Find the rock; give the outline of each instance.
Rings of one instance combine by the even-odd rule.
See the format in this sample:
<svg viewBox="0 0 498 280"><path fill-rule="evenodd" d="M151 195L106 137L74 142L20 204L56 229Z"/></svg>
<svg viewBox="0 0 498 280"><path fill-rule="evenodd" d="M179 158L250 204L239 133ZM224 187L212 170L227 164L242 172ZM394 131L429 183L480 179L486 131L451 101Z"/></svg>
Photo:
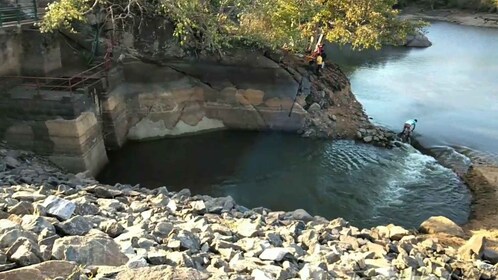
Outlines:
<svg viewBox="0 0 498 280"><path fill-rule="evenodd" d="M378 274L389 279L396 277L396 271L391 267L383 267L379 268L376 268L375 271Z"/></svg>
<svg viewBox="0 0 498 280"><path fill-rule="evenodd" d="M175 201L176 200L170 200L166 206L172 213L175 213L177 210L177 205Z"/></svg>
<svg viewBox="0 0 498 280"><path fill-rule="evenodd" d="M13 229L21 229L21 226L18 224L14 222L7 219L1 219L0 222L0 234L2 234Z"/></svg>
<svg viewBox="0 0 498 280"><path fill-rule="evenodd" d="M76 206L73 202L54 196L50 196L45 199L45 200L42 205L46 208L46 211L48 215L54 216L62 220L66 220L70 218L73 213L74 213Z"/></svg>
<svg viewBox="0 0 498 280"><path fill-rule="evenodd" d="M149 265L146 260L145 258L136 256L138 257L136 257L132 258L128 261L126 265L128 268L135 269L143 267L148 267Z"/></svg>
<svg viewBox="0 0 498 280"><path fill-rule="evenodd" d="M123 204L119 200L115 199L109 199L99 198L98 200L97 198L97 203L100 205L101 209L101 210L105 210L111 212L120 211L124 209L125 208Z"/></svg>
<svg viewBox="0 0 498 280"><path fill-rule="evenodd" d="M56 240L53 247L53 258L60 260L74 261L80 264L89 265L102 265L117 266L127 264L128 259L121 251L119 246L115 241L104 235L91 232L85 236L68 236Z"/></svg>
<svg viewBox="0 0 498 280"><path fill-rule="evenodd" d="M464 235L463 229L449 219L443 216L433 216L428 219L421 224L418 230L423 233L433 234L438 233L443 233L459 237L463 237Z"/></svg>
<svg viewBox="0 0 498 280"><path fill-rule="evenodd" d="M482 258L487 261L488 261L492 264L494 264L498 263L498 253L495 249L491 248L485 248L483 252L483 254Z"/></svg>
<svg viewBox="0 0 498 280"><path fill-rule="evenodd" d="M174 227L172 223L168 222L159 222L156 226L154 230L154 233L159 236L163 238L167 237Z"/></svg>
<svg viewBox="0 0 498 280"><path fill-rule="evenodd" d="M122 191L113 189L109 187L97 186L93 186L91 187L83 189L99 198L115 198L115 197L123 195Z"/></svg>
<svg viewBox="0 0 498 280"><path fill-rule="evenodd" d="M308 112L311 113L316 113L320 111L321 110L321 106L317 103L313 103L308 109Z"/></svg>
<svg viewBox="0 0 498 280"><path fill-rule="evenodd" d="M42 280L55 279L74 280L78 280L80 275L80 270L76 264L65 261L49 261L26 267L19 268L5 272L0 272L0 280Z"/></svg>
<svg viewBox="0 0 498 280"><path fill-rule="evenodd" d="M303 209L298 209L291 212L291 215L292 219L296 220L300 220L306 222L312 221L313 219L313 218L308 212Z"/></svg>
<svg viewBox="0 0 498 280"><path fill-rule="evenodd" d="M401 238L410 234L408 230L404 229L403 227L397 226L391 224L387 226L387 227L389 231L389 238L392 240L400 240Z"/></svg>
<svg viewBox="0 0 498 280"><path fill-rule="evenodd" d="M159 195L155 197L152 199L151 200L152 205L157 206L164 207L162 206L167 206L170 201L169 197L163 194L159 194ZM142 207L138 207L138 205L133 205L134 209L134 211L139 209L143 209L140 211L143 211L147 209L147 207L144 203L144 205L139 205Z"/></svg>
<svg viewBox="0 0 498 280"><path fill-rule="evenodd" d="M238 221L238 222L236 230L238 235L245 237L251 237L255 236L259 232L260 226L257 221L253 222L252 220L248 219L242 219Z"/></svg>
<svg viewBox="0 0 498 280"><path fill-rule="evenodd" d="M148 252L147 258L150 264L151 263L153 265L157 265L166 264L168 260L167 257L167 252L163 250L157 251L153 250L153 251Z"/></svg>
<svg viewBox="0 0 498 280"><path fill-rule="evenodd" d="M210 277L208 275L203 273L196 269L191 268L173 267L166 265L155 266L135 269L129 269L121 272L116 276L115 280L131 280L129 279L138 280L167 279L176 280L188 279L191 280L206 280Z"/></svg>
<svg viewBox="0 0 498 280"><path fill-rule="evenodd" d="M191 208L197 212L201 212L199 213L205 212L206 208L204 201L194 201L190 202L190 204Z"/></svg>
<svg viewBox="0 0 498 280"><path fill-rule="evenodd" d="M8 211L11 214L20 215L24 215L33 214L34 210L33 204L26 201L22 201L20 202L14 206L10 207Z"/></svg>
<svg viewBox="0 0 498 280"><path fill-rule="evenodd" d="M184 230L181 230L177 236L177 238L180 242L181 247L191 250L193 252L198 252L200 249L200 241L198 237L192 233L188 231Z"/></svg>
<svg viewBox="0 0 498 280"><path fill-rule="evenodd" d="M18 248L11 251L14 251L10 256L10 260L16 263L20 266L26 266L36 264L42 261L40 257L39 258L40 253L38 248L35 248L31 242L26 239L19 239L23 243L19 246L15 246ZM8 250L10 254L10 252L12 248Z"/></svg>
<svg viewBox="0 0 498 280"><path fill-rule="evenodd" d="M367 143L371 142L373 139L373 137L371 136L365 136L363 139L364 142Z"/></svg>
<svg viewBox="0 0 498 280"><path fill-rule="evenodd" d="M254 280L271 280L274 279L270 276L272 275L268 275L263 271L258 269L254 269L251 273L251 278L252 276Z"/></svg>
<svg viewBox="0 0 498 280"><path fill-rule="evenodd" d="M462 246L458 249L458 254L460 259L466 260L470 260L479 259L482 257L484 249L485 241L485 237L482 235L474 235Z"/></svg>
<svg viewBox="0 0 498 280"><path fill-rule="evenodd" d="M87 220L87 219L81 216L76 216L62 223L56 225L56 228L60 230L64 235L84 235L89 232L92 228L92 226Z"/></svg>
<svg viewBox="0 0 498 280"><path fill-rule="evenodd" d="M311 280L309 279L316 280L327 279L327 274L322 268L318 267L314 267L310 266L307 262L299 272L299 275L302 280Z"/></svg>
<svg viewBox="0 0 498 280"><path fill-rule="evenodd" d="M226 196L228 197L224 197L212 198L206 201L205 200L206 212L209 213L214 213L218 214L222 212L223 211L228 211L232 209L236 204L232 197L230 196Z"/></svg>
<svg viewBox="0 0 498 280"><path fill-rule="evenodd" d="M144 202L138 201L134 201L130 204L130 208L131 208L133 212L137 213L138 212L142 212L147 210L150 208ZM166 197L167 201L166 202L163 206L164 206L169 202L169 198Z"/></svg>
<svg viewBox="0 0 498 280"><path fill-rule="evenodd" d="M52 223L46 218L33 215L26 215L22 217L22 221L21 225L23 229L39 234L44 230L46 230L50 233L55 234L56 230Z"/></svg>
<svg viewBox="0 0 498 280"><path fill-rule="evenodd" d="M105 221L99 225L100 229L111 237L114 238L122 234L125 230L125 228L119 223L115 221L111 220L107 221Z"/></svg>
<svg viewBox="0 0 498 280"><path fill-rule="evenodd" d="M24 201L36 201L41 200L46 198L46 196L44 195L26 191L17 191L19 192L15 192L12 196L13 199Z"/></svg>
<svg viewBox="0 0 498 280"><path fill-rule="evenodd" d="M10 156L6 156L3 160L4 163L7 168L12 169L16 168L21 165L20 164L18 160Z"/></svg>
<svg viewBox="0 0 498 280"><path fill-rule="evenodd" d="M84 216L87 215L98 215L100 211L99 207L93 203L84 199L77 199L72 201L76 204L76 207L74 213L76 215Z"/></svg>
<svg viewBox="0 0 498 280"><path fill-rule="evenodd" d="M9 270L13 269L17 267L17 264L15 263L4 263L6 264L1 264L0 267L0 272ZM0 273L0 279L11 279L11 278L2 278L2 273ZM12 278L12 280L13 279L15 278Z"/></svg>
<svg viewBox="0 0 498 280"><path fill-rule="evenodd" d="M0 248L5 248L9 247L13 245L15 241L19 240L21 238L25 238L33 241L37 241L37 237L33 233L26 231L17 229L13 229L9 231L0 236Z"/></svg>
<svg viewBox="0 0 498 280"><path fill-rule="evenodd" d="M172 197L175 199L177 199L182 200L190 197L191 195L191 193L189 189L183 189L181 190Z"/></svg>
<svg viewBox="0 0 498 280"><path fill-rule="evenodd" d="M407 36L405 46L410 47L424 48L432 46L432 44L429 40L424 34L420 33L419 34L413 35L409 35Z"/></svg>
<svg viewBox="0 0 498 280"><path fill-rule="evenodd" d="M291 255L289 251L287 249L283 248L267 248L269 249L265 249L260 255L259 258L262 260L268 260L280 262L281 261L288 255Z"/></svg>

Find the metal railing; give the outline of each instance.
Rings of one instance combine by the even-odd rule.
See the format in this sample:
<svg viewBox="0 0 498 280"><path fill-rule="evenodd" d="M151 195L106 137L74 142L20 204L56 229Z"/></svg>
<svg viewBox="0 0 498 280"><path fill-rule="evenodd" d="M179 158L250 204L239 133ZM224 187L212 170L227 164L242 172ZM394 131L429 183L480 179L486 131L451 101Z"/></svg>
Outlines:
<svg viewBox="0 0 498 280"><path fill-rule="evenodd" d="M4 3L7 1L0 2L0 27L9 26L17 24L18 25L31 23L36 22L42 17L42 13L39 12L36 0L33 0L29 2L20 3L17 0L16 3Z"/></svg>
<svg viewBox="0 0 498 280"><path fill-rule="evenodd" d="M105 78L105 82L107 83L107 77L109 63L105 61L77 74L70 77L44 77L22 76L2 76L0 79L15 80L19 82L22 86L35 89L39 92L40 90L61 91L74 93L79 88L91 85L86 82L90 81L92 85L98 80Z"/></svg>

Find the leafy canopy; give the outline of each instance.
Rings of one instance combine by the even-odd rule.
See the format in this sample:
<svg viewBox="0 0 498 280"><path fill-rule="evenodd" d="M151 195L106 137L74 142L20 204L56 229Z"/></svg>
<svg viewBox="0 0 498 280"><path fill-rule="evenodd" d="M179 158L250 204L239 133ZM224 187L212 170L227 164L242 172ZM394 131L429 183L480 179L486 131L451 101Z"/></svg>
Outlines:
<svg viewBox="0 0 498 280"><path fill-rule="evenodd" d="M391 8L396 4L396 0L58 0L49 5L41 26L42 33L62 28L70 28L73 21L86 21L88 15L98 8L105 11L106 18L114 23L135 21L146 16L154 16L161 15L167 17L175 26L174 34L184 48L211 51L217 51L239 45L262 47L275 49L284 47L298 52L309 46L311 36L317 36L317 31L323 32L325 40L342 44L351 44L355 49L372 48L380 48L382 44L402 42L406 35L416 31L423 27L424 23L402 21L397 16L399 12Z"/></svg>

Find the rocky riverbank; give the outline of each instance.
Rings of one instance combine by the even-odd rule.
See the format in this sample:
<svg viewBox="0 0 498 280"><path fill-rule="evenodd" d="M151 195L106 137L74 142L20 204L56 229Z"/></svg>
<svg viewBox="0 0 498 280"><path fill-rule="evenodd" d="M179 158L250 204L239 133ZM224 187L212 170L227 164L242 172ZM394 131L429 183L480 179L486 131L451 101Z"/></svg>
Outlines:
<svg viewBox="0 0 498 280"><path fill-rule="evenodd" d="M434 217L423 223L417 231L393 225L381 226L369 229L358 229L341 218L330 221L318 216L313 217L303 210L288 212L272 211L264 208L248 209L239 205L230 197L214 198L202 195L192 195L188 189L173 193L165 187L152 190L136 186L118 184L114 186L103 185L83 174L72 175L59 170L44 159L27 152L10 150L3 146L0 149L0 271L0 279L44 279L288 279L389 279L393 277L408 279L413 276L423 276L428 279L493 279L497 274L498 255L482 235L467 236L461 228L446 218Z"/></svg>
<svg viewBox="0 0 498 280"><path fill-rule="evenodd" d="M319 77L306 65L304 58L293 55L284 54L279 55L272 55L271 59L278 62L283 69L290 73L297 82L301 82L301 92L297 97L296 102L300 104L308 113L303 127L298 133L305 137L318 138L345 139L354 139L366 143L370 143L378 146L389 147L391 143L396 137L395 133L381 127L373 125L369 120L361 104L352 92L350 82L346 75L338 65L330 63L322 70ZM305 84L302 83L303 80L310 82Z"/></svg>
<svg viewBox="0 0 498 280"><path fill-rule="evenodd" d="M415 6L414 6L404 8L402 12L401 17L407 19L414 19L429 20L444 21L451 22L459 24L472 26L483 27L498 28L498 14L494 13L486 13L455 9L440 9L430 10Z"/></svg>

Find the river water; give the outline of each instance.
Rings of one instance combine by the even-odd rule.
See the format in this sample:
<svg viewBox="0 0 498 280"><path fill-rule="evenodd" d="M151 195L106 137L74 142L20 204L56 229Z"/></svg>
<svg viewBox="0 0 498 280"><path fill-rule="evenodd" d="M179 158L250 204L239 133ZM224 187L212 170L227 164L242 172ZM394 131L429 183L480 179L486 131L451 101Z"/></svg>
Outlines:
<svg viewBox="0 0 498 280"><path fill-rule="evenodd" d="M187 187L195 194L218 196L230 195L240 204L250 208L262 206L275 210L292 210L302 207L312 214L329 218L342 217L361 227L392 223L414 228L431 215L444 215L460 223L466 222L470 211L470 193L454 173L441 165L432 157L422 154L408 145L387 150L348 141L332 141L303 139L294 135L270 133L229 132L225 131L178 139L168 139L139 143L129 143L121 150L110 154L111 162L99 176L101 182L139 184L148 187L167 186L171 191ZM494 160L498 152L498 91L498 30L467 27L444 23L434 23L429 29L428 35L434 45L427 49L387 48L379 52L352 53L348 50L331 47L329 57L344 68L351 79L353 90L374 122L398 130L405 120L413 117L418 119L417 140L450 166L468 163L468 157Z"/></svg>
<svg viewBox="0 0 498 280"><path fill-rule="evenodd" d="M411 118L417 118L416 139L425 147L455 164L462 160L460 153L473 159L496 163L498 158L498 29L464 26L442 22L434 22L428 29L428 36L434 45L426 49L388 48L378 51L352 52L346 48L331 47L329 57L344 68L351 80L353 91L375 123L400 131L404 121Z"/></svg>

